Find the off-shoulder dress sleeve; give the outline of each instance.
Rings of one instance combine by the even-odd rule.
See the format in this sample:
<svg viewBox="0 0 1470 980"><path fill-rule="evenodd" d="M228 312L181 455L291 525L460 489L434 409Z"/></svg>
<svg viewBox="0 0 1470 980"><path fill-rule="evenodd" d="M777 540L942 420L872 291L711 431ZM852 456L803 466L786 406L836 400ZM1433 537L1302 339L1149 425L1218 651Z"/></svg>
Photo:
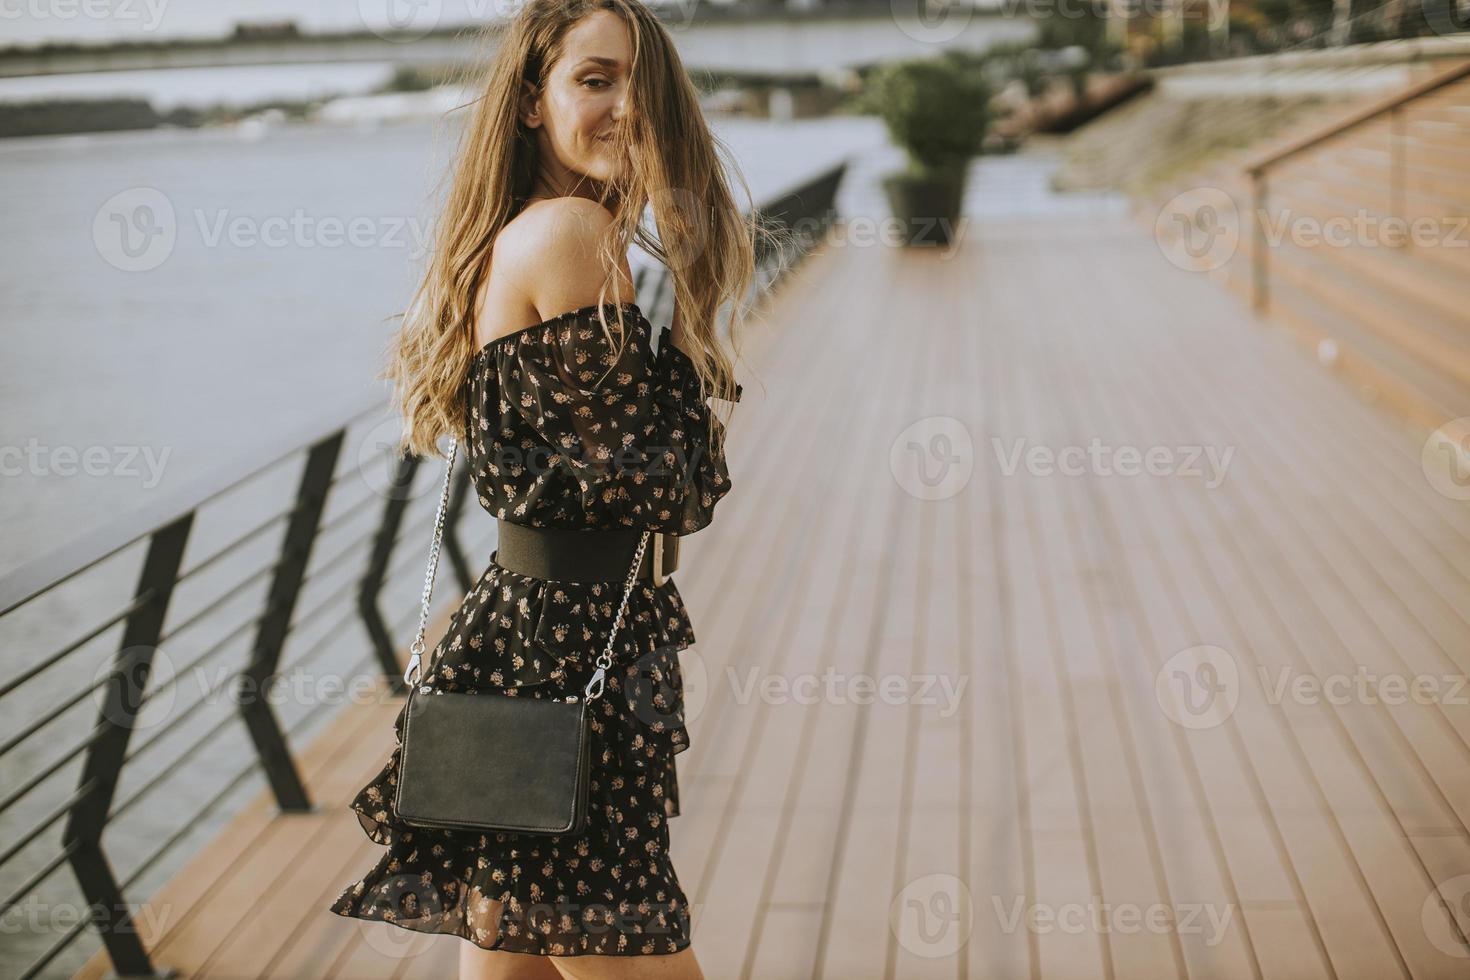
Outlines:
<svg viewBox="0 0 1470 980"><path fill-rule="evenodd" d="M690 358L671 343L669 329L663 329L656 354L651 354L652 327L635 304L623 305L626 334L620 351L605 337L594 305L526 331L498 362L502 407L516 412L554 453L546 462L551 467L565 467L577 483L589 522L631 525L679 535L696 532L710 523L715 506L732 488L725 457L710 444L711 411ZM606 316L616 332L617 304L606 304ZM723 425L716 416L712 425L723 436Z"/></svg>

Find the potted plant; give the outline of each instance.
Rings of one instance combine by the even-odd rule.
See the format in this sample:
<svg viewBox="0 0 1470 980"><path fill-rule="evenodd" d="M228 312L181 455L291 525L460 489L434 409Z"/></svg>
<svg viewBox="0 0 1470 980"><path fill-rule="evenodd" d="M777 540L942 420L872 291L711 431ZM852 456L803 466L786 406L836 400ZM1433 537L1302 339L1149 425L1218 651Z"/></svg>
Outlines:
<svg viewBox="0 0 1470 980"><path fill-rule="evenodd" d="M951 231L961 215L964 184L969 161L979 153L989 122L989 88L979 70L960 59L942 56L889 64L879 68L871 79L870 104L884 122L893 141L905 151L908 160L904 169L883 175L882 184L894 215L907 230L906 244L913 246L944 246L949 244Z"/></svg>

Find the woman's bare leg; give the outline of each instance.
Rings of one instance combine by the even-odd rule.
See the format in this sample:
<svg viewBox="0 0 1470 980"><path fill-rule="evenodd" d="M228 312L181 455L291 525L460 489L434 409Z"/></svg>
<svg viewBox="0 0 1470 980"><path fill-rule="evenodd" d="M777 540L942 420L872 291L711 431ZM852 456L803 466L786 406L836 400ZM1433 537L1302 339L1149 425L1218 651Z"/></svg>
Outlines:
<svg viewBox="0 0 1470 980"><path fill-rule="evenodd" d="M502 950L486 950L466 940L461 940L459 944L458 980L562 980L562 976L551 963L549 957ZM470 898L476 911L472 923L493 934L502 906L498 901L484 899L472 888Z"/></svg>
<svg viewBox="0 0 1470 980"><path fill-rule="evenodd" d="M548 957L549 961L568 980L705 980L691 946L673 954L639 955L584 955Z"/></svg>
<svg viewBox="0 0 1470 980"><path fill-rule="evenodd" d="M550 957L501 950L493 951L482 949L467 941L461 940L460 945L458 980L561 980L562 976L550 962Z"/></svg>
<svg viewBox="0 0 1470 980"><path fill-rule="evenodd" d="M691 946L673 954L662 954L538 956L501 950L491 951L462 940L459 958L459 980L614 980L705 980ZM485 898L472 887L468 896L471 925L492 935L498 925L502 903Z"/></svg>

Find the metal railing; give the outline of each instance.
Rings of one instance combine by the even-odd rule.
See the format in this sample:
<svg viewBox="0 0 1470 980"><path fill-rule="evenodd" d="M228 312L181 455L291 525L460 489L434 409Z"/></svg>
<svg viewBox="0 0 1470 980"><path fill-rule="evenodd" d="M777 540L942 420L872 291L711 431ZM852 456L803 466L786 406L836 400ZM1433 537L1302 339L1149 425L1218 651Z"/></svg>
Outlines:
<svg viewBox="0 0 1470 980"><path fill-rule="evenodd" d="M1270 149L1248 160L1242 168L1250 177L1252 206L1251 301L1255 311L1265 313L1270 306L1268 257L1269 243L1267 210L1269 199L1268 174L1279 165L1358 127L1386 116L1391 120L1389 191L1393 215L1403 217L1406 176L1405 155L1407 144L1404 109L1418 99L1470 76L1470 60L1376 101L1327 126Z"/></svg>
<svg viewBox="0 0 1470 980"><path fill-rule="evenodd" d="M395 637L416 618L417 601L394 623L382 611L385 586L400 571L419 576L433 508L409 522L421 457L397 457L392 442L381 452L359 455L357 465L393 464L387 486L348 502L329 518L329 505L343 499L351 465L341 472L349 431L387 406L377 397L334 420L302 431L278 446L243 454L241 462L180 494L171 495L0 578L0 620L5 620L111 560L140 549L140 567L128 600L102 613L56 650L30 653L18 675L0 681L0 698L36 700L34 680L46 676L54 689L64 667L76 667L84 651L122 631L106 670L72 672L80 679L0 744L9 779L0 802L0 814L29 801L41 814L3 844L0 872L17 867L17 858L60 828L60 847L8 875L0 915L43 889L61 868L70 866L85 902L85 912L30 964L13 966L13 977L33 978L73 944L89 925L96 926L117 975L158 976L125 897L142 877L179 852L196 822L215 813L251 776L262 774L281 813L306 813L314 807L297 767L290 737L324 718L320 703L287 726L262 691L320 656L355 618L367 632L367 651L346 673L355 676L369 667L384 675L393 693L404 693ZM203 755L236 721L231 713L200 735L184 731L208 702L230 683L239 691L238 705L254 754L144 855L104 847L104 832L124 812L156 798L164 781ZM786 248L759 250L760 288L765 286L824 233L835 217L834 198L847 164L843 162L757 209L764 220L781 227L807 226ZM291 502L185 567L201 516L219 510L222 498L277 466L301 464ZM192 651L186 669L220 664L234 642L249 637L248 651L193 702L181 708L135 745L139 714L158 698L177 694L178 676L153 677L161 644ZM227 581L222 589L178 622L169 622L180 586L243 563L251 547L267 543L276 534L271 560ZM459 528L471 482L468 466L457 469L442 544L463 594L476 580ZM668 270L643 267L636 275L639 302L652 321L666 320L672 301ZM265 589L252 615L225 628L222 638L206 645L177 638L219 619L228 605L257 586ZM178 751L159 772L121 794L122 777L138 758L171 745ZM68 712L85 709L89 698L97 707L95 722L87 731L47 732ZM308 608L302 601L305 585L334 571L353 573ZM318 639L283 664L287 643L305 623L327 624ZM53 785L80 760L80 777L71 793ZM328 551L319 546L366 519L368 526ZM45 750L45 762L16 761L16 749Z"/></svg>

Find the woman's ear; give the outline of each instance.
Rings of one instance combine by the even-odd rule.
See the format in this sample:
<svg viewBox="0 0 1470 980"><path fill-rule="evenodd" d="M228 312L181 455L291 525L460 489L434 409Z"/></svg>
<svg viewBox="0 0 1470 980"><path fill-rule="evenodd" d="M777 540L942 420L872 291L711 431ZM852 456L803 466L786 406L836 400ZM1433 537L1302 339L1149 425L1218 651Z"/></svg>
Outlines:
<svg viewBox="0 0 1470 980"><path fill-rule="evenodd" d="M523 79L519 115L523 124L530 128L536 128L541 125L540 100L538 91L530 81Z"/></svg>

